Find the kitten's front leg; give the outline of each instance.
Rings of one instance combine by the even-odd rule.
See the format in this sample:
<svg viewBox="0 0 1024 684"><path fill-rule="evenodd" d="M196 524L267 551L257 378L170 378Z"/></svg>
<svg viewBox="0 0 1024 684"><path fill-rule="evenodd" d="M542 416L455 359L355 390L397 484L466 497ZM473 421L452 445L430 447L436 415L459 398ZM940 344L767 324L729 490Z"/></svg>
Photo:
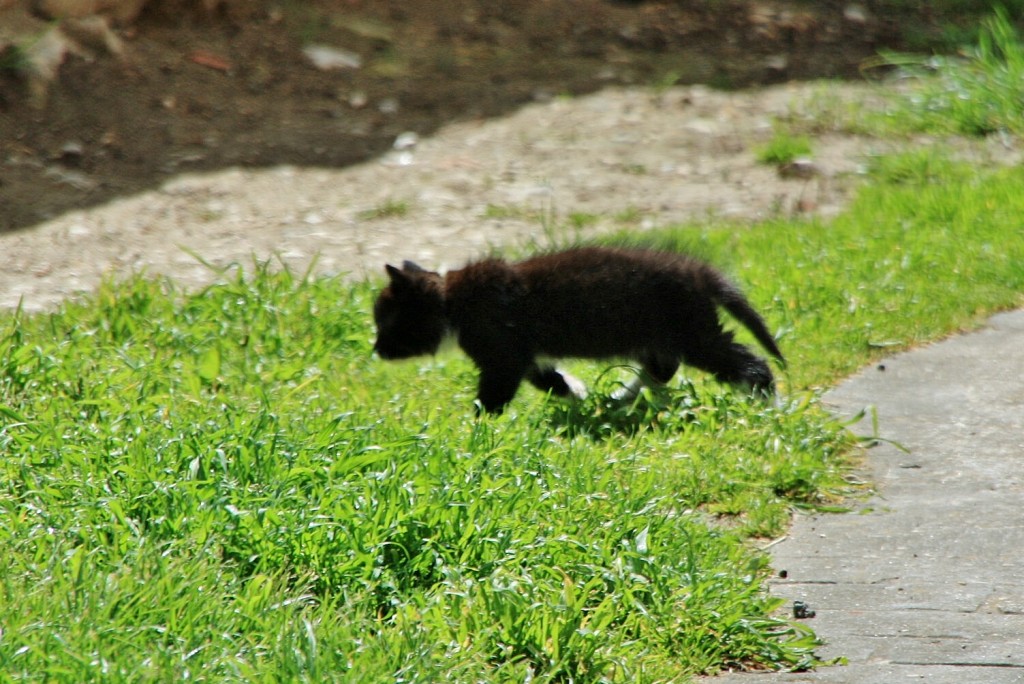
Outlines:
<svg viewBox="0 0 1024 684"><path fill-rule="evenodd" d="M488 413L501 413L514 396L526 372L505 368L480 368L480 373L477 398L481 407Z"/></svg>

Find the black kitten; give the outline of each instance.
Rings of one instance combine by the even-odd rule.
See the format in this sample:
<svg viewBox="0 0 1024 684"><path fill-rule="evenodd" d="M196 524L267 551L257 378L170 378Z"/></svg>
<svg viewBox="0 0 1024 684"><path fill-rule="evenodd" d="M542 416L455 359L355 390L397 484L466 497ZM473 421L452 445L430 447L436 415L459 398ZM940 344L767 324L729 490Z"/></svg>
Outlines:
<svg viewBox="0 0 1024 684"><path fill-rule="evenodd" d="M539 357L622 358L640 363L645 382L666 383L682 362L712 373L719 380L767 395L774 392L774 380L767 363L723 329L716 310L719 305L740 321L771 354L784 364L784 358L762 319L737 288L711 266L686 256L653 251L607 248L578 248L511 263L488 258L442 276L406 261L401 269L385 266L391 282L379 295L373 310L379 334L374 349L385 360L435 353L447 333L454 333L460 346L480 368L478 400L485 411L500 412L515 394L523 378L540 389L561 396L582 395L582 383Z"/></svg>

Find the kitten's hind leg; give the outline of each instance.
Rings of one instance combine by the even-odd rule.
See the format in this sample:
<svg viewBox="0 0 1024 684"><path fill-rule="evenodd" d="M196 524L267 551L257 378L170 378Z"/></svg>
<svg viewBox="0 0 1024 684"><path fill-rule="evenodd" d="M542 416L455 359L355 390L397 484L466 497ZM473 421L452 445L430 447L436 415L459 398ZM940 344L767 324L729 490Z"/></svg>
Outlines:
<svg viewBox="0 0 1024 684"><path fill-rule="evenodd" d="M565 371L561 371L551 366L534 366L527 375L527 380L541 391L550 393L556 397L583 399L587 396L587 389L583 382Z"/></svg>
<svg viewBox="0 0 1024 684"><path fill-rule="evenodd" d="M658 385L664 385L674 376L679 367L680 363L676 357L662 353L650 353L641 358L642 366L645 376Z"/></svg>
<svg viewBox="0 0 1024 684"><path fill-rule="evenodd" d="M641 371L639 375L627 384L612 393L612 398L616 400L631 400L636 398L643 387L652 387L665 385L674 376L680 364L678 360L672 356L663 354L650 353L642 356L639 360L641 364Z"/></svg>

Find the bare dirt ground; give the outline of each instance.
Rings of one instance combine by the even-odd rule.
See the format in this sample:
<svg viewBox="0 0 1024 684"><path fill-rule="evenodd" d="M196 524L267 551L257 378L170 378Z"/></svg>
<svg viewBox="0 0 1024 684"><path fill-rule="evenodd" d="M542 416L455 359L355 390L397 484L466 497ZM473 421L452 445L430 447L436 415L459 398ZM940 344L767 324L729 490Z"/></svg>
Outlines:
<svg viewBox="0 0 1024 684"><path fill-rule="evenodd" d="M150 3L131 21L87 34L73 23L60 23L73 42L43 93L25 73L10 35L46 35L55 26L28 11L28 0L0 1L0 305L40 309L95 286L104 273L139 270L176 276L189 285L209 281L214 274L196 258L218 266L274 257L300 270L316 255L321 272L375 273L384 261L412 258L433 266L457 263L494 245L537 240L554 226L591 231L660 225L714 214L755 219L782 212L833 213L840 207L861 164L880 146L877 141L831 135L816 141L812 177L789 177L755 162L754 148L770 136L773 116L800 110L818 87L796 82L814 77L851 77L881 46L900 47L904 17L879 17L868 2L613 2L609 0L408 2L401 0L321 0L299 3L179 0ZM303 48L328 45L349 65L327 70L315 67ZM869 86L839 87L842 97L869 97ZM683 83L754 88L731 92ZM929 28L928 17L914 15L915 26Z"/></svg>
<svg viewBox="0 0 1024 684"><path fill-rule="evenodd" d="M0 234L0 252L8 265L0 272L0 306L47 307L78 291L93 289L104 273L138 270L173 275L188 285L207 282L216 275L196 257L217 266L275 257L301 273L316 254L320 272L379 273L384 262L410 258L429 266L454 265L497 244L543 243L551 231L637 229L715 215L750 219L794 212L834 213L842 204L859 168L880 144L871 139L831 136L817 142L812 178L785 177L774 168L755 162L754 147L771 135L771 116L788 112L815 89L804 84L727 95L700 87L683 87L656 94L649 89L609 89L593 95L528 106L508 117L449 126L410 147L346 169L310 169L291 166L178 175L157 189L70 213L27 230ZM845 87L846 96L857 96L858 88Z"/></svg>

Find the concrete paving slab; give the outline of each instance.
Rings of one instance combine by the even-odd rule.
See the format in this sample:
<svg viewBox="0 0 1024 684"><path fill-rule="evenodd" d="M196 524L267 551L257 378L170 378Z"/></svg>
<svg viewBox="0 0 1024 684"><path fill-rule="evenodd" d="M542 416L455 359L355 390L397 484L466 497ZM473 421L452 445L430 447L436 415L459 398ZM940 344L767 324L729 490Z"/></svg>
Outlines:
<svg viewBox="0 0 1024 684"><path fill-rule="evenodd" d="M955 667L927 665L903 665L888 663L870 663L831 667L814 673L746 673L739 679L737 675L730 675L708 680L716 683L741 681L745 684L914 684L920 682L931 684L1021 684L1021 675L1018 668L1010 668L969 666Z"/></svg>
<svg viewBox="0 0 1024 684"><path fill-rule="evenodd" d="M819 606L841 606L842 610L859 611L903 611L908 610L968 613L979 610L992 594L993 588L987 584L968 584L956 583L952 586L938 583L907 582L895 577L883 582L789 583L773 587L773 593L792 601L799 600L821 613ZM820 625L820 621L813 625L817 629Z"/></svg>
<svg viewBox="0 0 1024 684"><path fill-rule="evenodd" d="M771 591L789 602L801 599L817 612L810 622L826 644L818 651L822 658L846 657L848 665L824 667L809 673L730 673L707 679L707 684L874 684L921 681L937 684L1024 684L1024 310L994 316L983 329L893 357L864 370L826 395L825 400L841 418L852 417L865 408L876 412L882 444L868 451L867 467L878 492L856 513L798 517L788 537L771 550L774 567L786 575L772 582ZM850 428L863 436L872 436L870 419Z"/></svg>

